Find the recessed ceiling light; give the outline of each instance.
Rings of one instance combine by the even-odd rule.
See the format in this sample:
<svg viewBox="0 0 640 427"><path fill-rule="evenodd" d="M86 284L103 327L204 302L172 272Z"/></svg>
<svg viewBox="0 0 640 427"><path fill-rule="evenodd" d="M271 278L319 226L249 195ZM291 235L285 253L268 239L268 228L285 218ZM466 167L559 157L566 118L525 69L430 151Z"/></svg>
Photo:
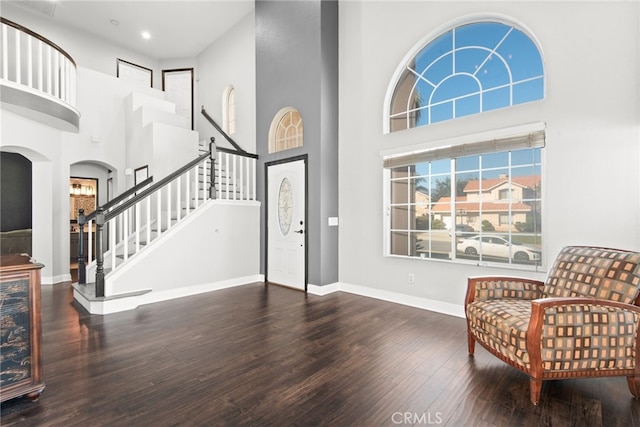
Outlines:
<svg viewBox="0 0 640 427"><path fill-rule="evenodd" d="M151 34L147 31L143 31L141 34L143 38L148 40L149 39L151 38Z"/></svg>

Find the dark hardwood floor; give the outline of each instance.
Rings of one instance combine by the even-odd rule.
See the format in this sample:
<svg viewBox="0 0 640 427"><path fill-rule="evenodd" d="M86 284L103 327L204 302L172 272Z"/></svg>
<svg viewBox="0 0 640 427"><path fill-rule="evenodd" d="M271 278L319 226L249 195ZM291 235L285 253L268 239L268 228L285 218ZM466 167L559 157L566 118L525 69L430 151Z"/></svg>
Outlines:
<svg viewBox="0 0 640 427"><path fill-rule="evenodd" d="M450 426L640 426L640 401L632 399L624 378L586 379L545 382L539 407L530 405L527 377L477 347L475 359L467 357L465 320L341 292L321 297L279 287L255 284L143 306L134 311L102 316L90 315L73 301L69 284L43 288L43 338L45 391L37 403L21 397L1 404L1 426L335 426L445 425Z"/></svg>

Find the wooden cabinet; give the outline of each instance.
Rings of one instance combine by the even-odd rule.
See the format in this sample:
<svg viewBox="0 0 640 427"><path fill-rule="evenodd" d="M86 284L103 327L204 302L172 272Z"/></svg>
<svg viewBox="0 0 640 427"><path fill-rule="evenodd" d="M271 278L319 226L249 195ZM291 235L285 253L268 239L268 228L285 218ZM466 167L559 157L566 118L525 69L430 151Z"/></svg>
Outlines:
<svg viewBox="0 0 640 427"><path fill-rule="evenodd" d="M42 347L40 270L43 265L30 262L29 257L18 255L5 255L0 258L0 376L0 402L16 397L25 395L36 401L45 387L42 376Z"/></svg>

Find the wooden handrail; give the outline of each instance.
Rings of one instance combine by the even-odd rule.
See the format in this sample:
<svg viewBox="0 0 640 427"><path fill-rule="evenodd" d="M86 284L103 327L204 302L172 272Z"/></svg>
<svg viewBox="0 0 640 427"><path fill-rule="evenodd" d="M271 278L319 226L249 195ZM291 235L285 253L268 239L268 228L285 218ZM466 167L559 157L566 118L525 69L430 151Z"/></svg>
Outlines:
<svg viewBox="0 0 640 427"><path fill-rule="evenodd" d="M218 151L230 154L246 157L250 158L257 159L260 157L256 154L249 153L245 151L240 151L229 149L222 147L216 147L216 151Z"/></svg>
<svg viewBox="0 0 640 427"><path fill-rule="evenodd" d="M237 150L243 153L247 152L239 146L207 113L202 105L201 113L214 128L223 135L226 140Z"/></svg>

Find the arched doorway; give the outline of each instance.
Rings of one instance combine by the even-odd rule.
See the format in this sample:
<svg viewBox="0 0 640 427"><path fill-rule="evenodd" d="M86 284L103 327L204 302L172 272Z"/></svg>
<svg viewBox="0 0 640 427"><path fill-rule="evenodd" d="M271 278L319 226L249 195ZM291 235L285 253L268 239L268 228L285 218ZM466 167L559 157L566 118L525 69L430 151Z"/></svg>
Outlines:
<svg viewBox="0 0 640 427"><path fill-rule="evenodd" d="M0 155L0 251L1 255L26 253L33 256L32 237L32 162L22 154L2 151Z"/></svg>
<svg viewBox="0 0 640 427"><path fill-rule="evenodd" d="M95 230L84 229L81 238L78 221L78 215L79 209L83 209L85 215L92 213L99 206L106 204L112 196L113 172L108 166L100 162L90 161L81 161L70 165L69 190L69 268L72 282L77 282L78 276L79 247L82 243L86 263L90 262L87 249L90 241L92 245L92 258L95 257Z"/></svg>

